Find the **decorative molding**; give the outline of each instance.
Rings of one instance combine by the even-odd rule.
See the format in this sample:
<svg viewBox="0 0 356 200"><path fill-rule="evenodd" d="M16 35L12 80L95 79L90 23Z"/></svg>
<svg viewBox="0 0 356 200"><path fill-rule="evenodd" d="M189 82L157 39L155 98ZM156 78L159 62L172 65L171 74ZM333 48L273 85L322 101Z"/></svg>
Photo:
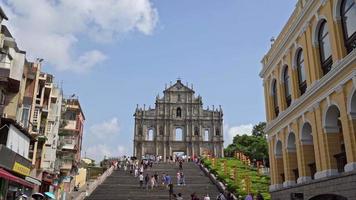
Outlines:
<svg viewBox="0 0 356 200"><path fill-rule="evenodd" d="M295 183L297 182L288 180L284 182L283 183L283 187L286 187L284 188L294 186L297 184Z"/></svg>
<svg viewBox="0 0 356 200"><path fill-rule="evenodd" d="M269 186L269 191L272 192L280 189L284 187L283 186L282 184L274 184Z"/></svg>
<svg viewBox="0 0 356 200"><path fill-rule="evenodd" d="M336 126L324 126L324 132L328 134L332 134L334 133L337 134L335 133L340 133L340 128Z"/></svg>
<svg viewBox="0 0 356 200"><path fill-rule="evenodd" d="M313 145L313 141L312 140L308 140L302 139L301 141L301 145Z"/></svg>
<svg viewBox="0 0 356 200"><path fill-rule="evenodd" d="M276 118L268 123L265 130L268 132L273 128L279 124L279 122L282 122L280 126L286 126L283 124L289 124L289 121L284 119L287 118L289 114L313 95L319 90L332 80L343 70L350 64L354 61L356 60L356 51L353 51L345 57L338 65L332 68L332 70L318 81L307 90L305 94L299 98L298 102L292 105L288 108L280 113L280 115ZM315 100L316 103L317 101L317 105L324 99L332 93L339 84L344 84L348 81L356 76L356 69L354 69L349 75L333 88ZM311 107L307 107L307 108L301 111L297 116L299 116L306 112L305 111L309 109ZM314 105L316 104L312 105L315 109Z"/></svg>
<svg viewBox="0 0 356 200"><path fill-rule="evenodd" d="M335 88L335 92L337 93L341 93L343 90L343 86L341 83L339 86Z"/></svg>
<svg viewBox="0 0 356 200"><path fill-rule="evenodd" d="M290 39L293 35L294 34L297 32L296 29L301 22L304 17L308 11L310 8L311 10L311 6L314 1L307 1L302 10L297 18L297 19L291 27L289 31L284 35L286 35L283 39L278 48L275 49L275 51L271 52L271 50L268 51L266 55L268 55L270 53L268 61L263 67L263 68L259 74L260 77L263 77L266 72L271 68L273 68L272 64L274 63L277 58L277 55L281 55L281 51L283 51L287 45L287 42L296 39ZM314 15L312 15L306 20L309 24L311 22L309 22ZM316 10L320 7L321 3L320 5L318 5ZM296 38L298 34L297 34L293 37ZM313 11L309 13L313 13L317 11ZM281 33L278 35L281 35L282 31Z"/></svg>
<svg viewBox="0 0 356 200"><path fill-rule="evenodd" d="M306 183L312 181L312 178L309 176L301 176L303 177L299 177L297 180L297 184Z"/></svg>
<svg viewBox="0 0 356 200"><path fill-rule="evenodd" d="M330 100L330 96L327 96L326 99L327 103L327 107L330 107L331 104Z"/></svg>
<svg viewBox="0 0 356 200"><path fill-rule="evenodd" d="M356 162L352 162L347 164L346 164L344 168L345 172L347 172L356 171Z"/></svg>
<svg viewBox="0 0 356 200"><path fill-rule="evenodd" d="M316 172L314 176L316 178L314 179L319 179L332 176L338 175L339 173L337 169L328 169L323 171L317 172Z"/></svg>

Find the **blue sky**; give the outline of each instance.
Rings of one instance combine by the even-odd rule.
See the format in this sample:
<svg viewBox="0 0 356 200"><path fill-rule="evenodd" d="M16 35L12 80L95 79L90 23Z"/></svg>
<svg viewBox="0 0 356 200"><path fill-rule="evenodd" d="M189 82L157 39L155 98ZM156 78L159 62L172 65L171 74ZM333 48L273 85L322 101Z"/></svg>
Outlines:
<svg viewBox="0 0 356 200"><path fill-rule="evenodd" d="M203 97L204 106L210 105L222 105L224 111L225 135L226 145L234 135L249 132L252 125L265 120L262 80L257 76L261 68L260 61L270 46L270 37L278 35L294 8L297 1L275 0L260 0L256 1L230 0L218 1L208 0L108 0L104 1L86 0L80 1L60 0L56 1L42 0L25 1L17 0L5 0L0 3L10 18L6 24L10 27L20 47L26 51L29 59L39 57L44 58L44 70L55 75L57 82L62 81L65 94L75 94L79 96L86 118L83 153L96 159L102 159L104 155L113 156L125 153L132 153L132 142L134 121L133 116L136 104L154 105L156 94L162 94L166 83L175 82L179 76L183 82L193 83L195 91Z"/></svg>

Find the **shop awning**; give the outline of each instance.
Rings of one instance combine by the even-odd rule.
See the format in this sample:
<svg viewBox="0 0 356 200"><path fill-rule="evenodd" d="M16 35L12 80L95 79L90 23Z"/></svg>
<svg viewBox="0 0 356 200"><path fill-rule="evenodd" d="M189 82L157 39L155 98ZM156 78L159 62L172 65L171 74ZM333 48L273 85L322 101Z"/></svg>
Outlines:
<svg viewBox="0 0 356 200"><path fill-rule="evenodd" d="M27 187L33 188L34 187L33 184L30 183L21 178L17 177L14 175L1 168L0 169L0 177L1 177L8 180L18 183Z"/></svg>

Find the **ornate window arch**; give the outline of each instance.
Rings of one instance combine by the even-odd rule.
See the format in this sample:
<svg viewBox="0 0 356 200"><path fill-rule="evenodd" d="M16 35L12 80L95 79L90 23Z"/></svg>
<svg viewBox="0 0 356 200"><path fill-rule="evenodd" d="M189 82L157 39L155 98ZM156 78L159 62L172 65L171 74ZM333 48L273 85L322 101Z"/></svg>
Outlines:
<svg viewBox="0 0 356 200"><path fill-rule="evenodd" d="M329 31L327 21L324 19L321 20L318 30L318 42L320 55L320 59L322 70L324 75L328 73L331 69L333 63L332 56L331 44L330 42Z"/></svg>
<svg viewBox="0 0 356 200"><path fill-rule="evenodd" d="M346 48L348 53L349 53L354 49L356 48L356 4L354 0L342 0L340 8L340 12L343 30L345 42L345 46Z"/></svg>
<svg viewBox="0 0 356 200"><path fill-rule="evenodd" d="M301 95L303 95L305 92L307 88L306 78L305 65L304 59L303 48L302 50L301 48L297 50L296 57L296 67L298 74L298 83L300 94Z"/></svg>

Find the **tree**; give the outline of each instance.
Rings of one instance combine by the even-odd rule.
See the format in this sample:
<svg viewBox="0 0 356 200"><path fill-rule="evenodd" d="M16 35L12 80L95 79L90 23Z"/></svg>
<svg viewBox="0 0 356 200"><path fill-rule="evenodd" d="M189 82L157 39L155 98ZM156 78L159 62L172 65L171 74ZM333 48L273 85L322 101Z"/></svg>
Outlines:
<svg viewBox="0 0 356 200"><path fill-rule="evenodd" d="M227 147L224 152L226 156L234 156L235 151L242 152L246 155L252 160L256 160L263 161L268 164L268 144L264 133L264 129L266 124L265 122L261 122L259 123L253 127L252 136L244 135L236 135L233 139L233 143L227 146Z"/></svg>
<svg viewBox="0 0 356 200"><path fill-rule="evenodd" d="M252 135L256 137L265 137L265 133L264 130L266 126L266 122L261 122L259 123L253 127L252 131Z"/></svg>

